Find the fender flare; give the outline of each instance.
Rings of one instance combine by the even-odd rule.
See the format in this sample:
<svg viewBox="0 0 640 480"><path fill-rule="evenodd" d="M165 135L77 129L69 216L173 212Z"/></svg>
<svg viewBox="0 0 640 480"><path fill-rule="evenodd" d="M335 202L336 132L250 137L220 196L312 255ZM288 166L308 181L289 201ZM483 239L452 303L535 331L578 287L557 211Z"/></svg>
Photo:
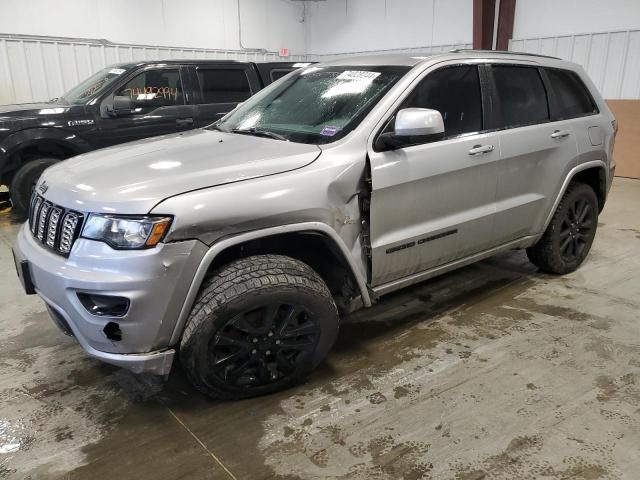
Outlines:
<svg viewBox="0 0 640 480"><path fill-rule="evenodd" d="M0 172L2 172L7 162L12 155L20 150L44 141L51 141L58 144L66 146L80 154L91 150L90 145L81 137L64 129L52 128L28 128L14 133L8 136L0 145L0 151L2 154L0 157Z"/></svg>
<svg viewBox="0 0 640 480"><path fill-rule="evenodd" d="M561 188L545 221L542 231L545 232L561 200L567 188L577 173L595 167L602 169L605 173L605 177L608 181L608 172L607 166L603 160L595 160L586 162L573 167L566 176Z"/></svg>
<svg viewBox="0 0 640 480"><path fill-rule="evenodd" d="M371 306L371 300L364 277L358 269L346 245L334 230L326 224L319 222L305 222L273 227L247 232L223 239L213 244L202 258L194 276L181 309L169 343L170 346L176 345L179 341L198 293L211 264L218 254L232 246L259 238L263 238L285 233L300 232L315 232L327 236L339 249L346 261L356 281L361 293L363 304L367 307Z"/></svg>

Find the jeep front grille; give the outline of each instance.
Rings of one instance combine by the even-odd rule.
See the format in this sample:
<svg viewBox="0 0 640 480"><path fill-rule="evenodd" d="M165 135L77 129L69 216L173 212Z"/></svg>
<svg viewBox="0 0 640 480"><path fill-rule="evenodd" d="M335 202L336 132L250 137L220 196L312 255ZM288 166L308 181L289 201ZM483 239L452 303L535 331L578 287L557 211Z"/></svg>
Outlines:
<svg viewBox="0 0 640 480"><path fill-rule="evenodd" d="M79 236L83 221L83 214L69 210L45 200L43 197L34 192L30 201L29 218L29 223L30 229L34 237L45 246L57 253L64 256L68 256L75 241Z"/></svg>

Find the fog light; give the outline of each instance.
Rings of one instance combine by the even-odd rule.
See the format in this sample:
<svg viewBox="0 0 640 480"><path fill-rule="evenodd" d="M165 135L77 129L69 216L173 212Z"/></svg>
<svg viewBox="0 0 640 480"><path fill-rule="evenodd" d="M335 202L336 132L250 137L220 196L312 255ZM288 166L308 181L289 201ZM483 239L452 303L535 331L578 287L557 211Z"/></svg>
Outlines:
<svg viewBox="0 0 640 480"><path fill-rule="evenodd" d="M87 311L93 315L99 316L122 317L127 314L130 304L129 298L114 296L98 295L83 293L78 293L77 295L81 303Z"/></svg>

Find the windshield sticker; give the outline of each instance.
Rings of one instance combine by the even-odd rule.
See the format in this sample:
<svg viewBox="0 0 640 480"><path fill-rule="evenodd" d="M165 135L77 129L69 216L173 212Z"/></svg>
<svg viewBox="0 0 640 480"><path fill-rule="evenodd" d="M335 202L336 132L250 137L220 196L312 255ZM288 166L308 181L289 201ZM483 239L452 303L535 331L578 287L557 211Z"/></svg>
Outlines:
<svg viewBox="0 0 640 480"><path fill-rule="evenodd" d="M110 70L109 69L109 74L121 75L122 74L126 71L125 69L115 68Z"/></svg>
<svg viewBox="0 0 640 480"><path fill-rule="evenodd" d="M343 80L360 81L371 81L381 75L381 72L361 71L345 71L338 75L337 79Z"/></svg>
<svg viewBox="0 0 640 480"><path fill-rule="evenodd" d="M337 134L341 129L340 127L332 126L325 126L319 134L323 136L327 136L331 137Z"/></svg>

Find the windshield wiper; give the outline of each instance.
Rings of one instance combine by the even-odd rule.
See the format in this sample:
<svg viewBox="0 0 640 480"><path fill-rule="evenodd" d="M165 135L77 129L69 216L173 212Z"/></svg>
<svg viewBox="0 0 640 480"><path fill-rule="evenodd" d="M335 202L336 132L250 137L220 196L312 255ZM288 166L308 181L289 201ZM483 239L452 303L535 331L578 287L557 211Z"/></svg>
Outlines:
<svg viewBox="0 0 640 480"><path fill-rule="evenodd" d="M275 139L283 141L290 141L282 135L269 131L263 130L259 130L253 127L246 129L241 129L235 128L230 131L234 133L258 136Z"/></svg>

